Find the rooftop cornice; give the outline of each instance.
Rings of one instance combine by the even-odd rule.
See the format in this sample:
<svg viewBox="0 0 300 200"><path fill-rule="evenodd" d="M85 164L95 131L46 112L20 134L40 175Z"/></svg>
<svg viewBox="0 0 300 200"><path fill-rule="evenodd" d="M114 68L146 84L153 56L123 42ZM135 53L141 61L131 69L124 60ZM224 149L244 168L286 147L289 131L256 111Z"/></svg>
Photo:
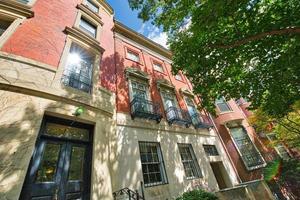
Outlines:
<svg viewBox="0 0 300 200"><path fill-rule="evenodd" d="M104 0L98 0L96 1L100 3L100 5L102 5L112 16L114 13L114 11L112 7Z"/></svg>
<svg viewBox="0 0 300 200"><path fill-rule="evenodd" d="M31 7L22 3L16 2L18 1L6 0L1 0L0 3L0 9L6 10L17 15L27 17L25 18L30 18L34 16L34 12L31 9Z"/></svg>
<svg viewBox="0 0 300 200"><path fill-rule="evenodd" d="M140 44L165 57L169 59L171 59L172 55L171 51L158 44L144 36L126 26L119 22L115 20L115 25L113 29L113 31L122 35Z"/></svg>

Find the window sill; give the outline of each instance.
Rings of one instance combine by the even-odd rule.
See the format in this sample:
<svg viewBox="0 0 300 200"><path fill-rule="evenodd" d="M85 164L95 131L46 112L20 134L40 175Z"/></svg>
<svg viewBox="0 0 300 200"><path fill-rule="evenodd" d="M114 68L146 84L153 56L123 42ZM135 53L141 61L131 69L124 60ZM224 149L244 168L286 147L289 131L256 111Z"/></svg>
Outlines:
<svg viewBox="0 0 300 200"><path fill-rule="evenodd" d="M226 112L221 112L217 115L222 115L230 113L234 113L234 111L224 111Z"/></svg>
<svg viewBox="0 0 300 200"><path fill-rule="evenodd" d="M158 183L145 184L144 187L147 188L152 188L158 186L167 185L168 183L169 182L163 183L165 182L156 182Z"/></svg>

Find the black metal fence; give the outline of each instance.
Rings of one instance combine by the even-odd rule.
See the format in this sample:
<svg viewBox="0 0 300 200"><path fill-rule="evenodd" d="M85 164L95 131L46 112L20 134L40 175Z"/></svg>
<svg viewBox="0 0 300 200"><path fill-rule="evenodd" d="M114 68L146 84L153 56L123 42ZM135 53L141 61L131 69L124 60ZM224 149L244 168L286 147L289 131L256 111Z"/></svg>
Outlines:
<svg viewBox="0 0 300 200"><path fill-rule="evenodd" d="M168 108L167 107L166 114L168 123L171 124L176 123L182 125L186 125L184 126L189 127L192 123L189 113L186 111L173 106Z"/></svg>

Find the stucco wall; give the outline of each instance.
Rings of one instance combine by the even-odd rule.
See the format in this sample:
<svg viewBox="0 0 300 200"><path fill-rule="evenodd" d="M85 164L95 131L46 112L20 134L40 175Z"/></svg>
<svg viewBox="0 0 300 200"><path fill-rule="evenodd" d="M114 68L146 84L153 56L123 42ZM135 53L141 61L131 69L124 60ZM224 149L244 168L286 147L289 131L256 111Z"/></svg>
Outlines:
<svg viewBox="0 0 300 200"><path fill-rule="evenodd" d="M116 191L125 187L128 187L134 190L138 189L140 192L140 181L143 181L138 141L159 142L163 156L168 180L168 184L145 188L145 195L146 199L160 200L171 199L175 198L185 191L199 187L214 191L218 190L218 186L209 162L212 161L222 161L230 179L231 184L235 186L238 182L234 171L228 160L217 136L212 130L202 129L196 130L192 128L186 128L174 125L170 127L164 120L159 124L151 121L140 119L132 120L129 115L122 113L117 113L117 130L115 151L117 160L112 164L113 174L113 189ZM178 148L177 143L191 143L196 156L204 178L190 180L186 179ZM202 144L211 144L216 146L220 155L213 158L206 157Z"/></svg>
<svg viewBox="0 0 300 200"><path fill-rule="evenodd" d="M53 115L61 118L65 118L95 125L94 126L93 157L92 172L91 195L92 199L112 199L111 179L110 168L110 136L115 133L115 122L114 118L115 108L115 95L100 87L90 95L84 95L84 93L74 89L65 87L56 87L53 83L56 71L49 66L23 57L2 53L0 55L0 199L17 200L21 191L23 183L34 148L39 131L42 119L44 115ZM86 111L80 116L76 118L73 114L78 106L83 106Z"/></svg>

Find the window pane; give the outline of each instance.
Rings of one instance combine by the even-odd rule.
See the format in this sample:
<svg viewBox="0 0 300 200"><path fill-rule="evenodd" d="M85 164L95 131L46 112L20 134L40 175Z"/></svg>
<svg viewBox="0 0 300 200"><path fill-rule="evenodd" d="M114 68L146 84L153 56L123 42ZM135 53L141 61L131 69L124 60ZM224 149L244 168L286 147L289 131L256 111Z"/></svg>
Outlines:
<svg viewBox="0 0 300 200"><path fill-rule="evenodd" d="M127 57L132 60L136 62L139 62L139 55L138 54L133 52L129 50L127 52Z"/></svg>
<svg viewBox="0 0 300 200"><path fill-rule="evenodd" d="M153 66L154 70L161 72L164 72L163 69L162 65L158 63L154 63Z"/></svg>
<svg viewBox="0 0 300 200"><path fill-rule="evenodd" d="M82 180L83 174L83 169L84 159L85 149L82 147L73 147L72 150L71 155L71 159L69 171L69 175L68 180Z"/></svg>
<svg viewBox="0 0 300 200"><path fill-rule="evenodd" d="M54 177L56 172L58 160L60 149L61 146L59 144L55 144L47 143L44 148L44 150L43 155L41 159L41 163L37 172L36 181L37 182L45 182L54 181Z"/></svg>
<svg viewBox="0 0 300 200"><path fill-rule="evenodd" d="M51 123L47 123L46 128L46 134L58 137L65 137L75 139L88 141L89 139L89 130L77 128L75 127L71 127L63 125Z"/></svg>
<svg viewBox="0 0 300 200"><path fill-rule="evenodd" d="M83 91L88 93L91 91L92 81L92 74L95 57L89 53L89 52L78 45L74 43L73 43L71 47L67 62L62 79L62 82L66 85Z"/></svg>
<svg viewBox="0 0 300 200"><path fill-rule="evenodd" d="M224 112L231 111L231 109L227 103L227 102L223 97L221 98L216 100L215 102L221 112Z"/></svg>
<svg viewBox="0 0 300 200"><path fill-rule="evenodd" d="M17 0L18 2L26 4L29 3L29 0Z"/></svg>
<svg viewBox="0 0 300 200"><path fill-rule="evenodd" d="M189 178L197 178L201 176L201 172L198 163L191 145L189 144L178 144L180 154L186 177Z"/></svg>
<svg viewBox="0 0 300 200"><path fill-rule="evenodd" d="M246 131L241 127L237 127L235 128L230 128L230 131L236 145L239 150L245 164L248 168L249 168L264 164L264 161L252 142Z"/></svg>
<svg viewBox="0 0 300 200"><path fill-rule="evenodd" d="M88 21L83 18L81 18L80 21L79 27L84 31L89 34L95 38L96 38L96 35L97 27Z"/></svg>
<svg viewBox="0 0 300 200"><path fill-rule="evenodd" d="M95 6L95 3L90 0L87 0L86 3L87 7L93 11L93 12L98 13L99 12L99 8L96 4Z"/></svg>
<svg viewBox="0 0 300 200"><path fill-rule="evenodd" d="M0 36L3 34L10 25L11 23L11 21L7 21L7 20L0 19Z"/></svg>
<svg viewBox="0 0 300 200"><path fill-rule="evenodd" d="M218 156L219 154L217 150L215 145L203 145L205 151L208 156Z"/></svg>
<svg viewBox="0 0 300 200"><path fill-rule="evenodd" d="M182 81L183 80L181 75L179 74L178 73L175 77L176 80L178 80Z"/></svg>
<svg viewBox="0 0 300 200"><path fill-rule="evenodd" d="M162 156L160 153L159 147L158 143L139 142L139 146L141 158L143 176L145 185L148 186L161 184L166 182L164 173L165 174L163 165Z"/></svg>

